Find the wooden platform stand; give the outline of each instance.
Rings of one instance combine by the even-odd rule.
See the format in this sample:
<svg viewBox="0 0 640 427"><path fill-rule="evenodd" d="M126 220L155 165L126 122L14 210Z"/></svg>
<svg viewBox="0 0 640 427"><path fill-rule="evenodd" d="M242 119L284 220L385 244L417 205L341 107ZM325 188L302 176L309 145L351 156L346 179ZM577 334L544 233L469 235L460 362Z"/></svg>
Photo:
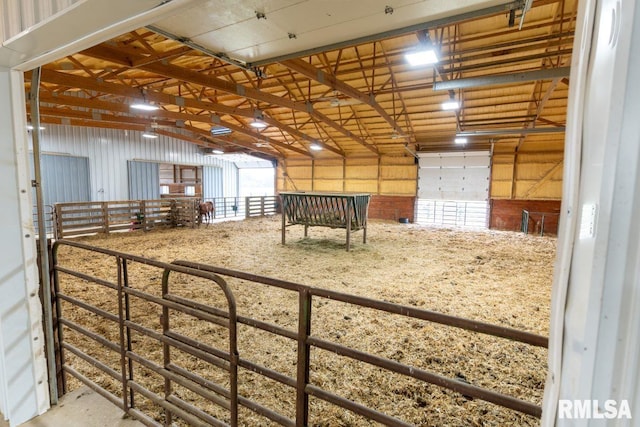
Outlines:
<svg viewBox="0 0 640 427"><path fill-rule="evenodd" d="M286 243L285 228L292 225L304 225L304 237L308 237L308 227L313 226L321 226L333 228L346 228L346 250L350 252L350 240L352 231L363 230L363 243L366 243L367 223L370 194L331 193L284 192L280 194L282 206L282 245Z"/></svg>

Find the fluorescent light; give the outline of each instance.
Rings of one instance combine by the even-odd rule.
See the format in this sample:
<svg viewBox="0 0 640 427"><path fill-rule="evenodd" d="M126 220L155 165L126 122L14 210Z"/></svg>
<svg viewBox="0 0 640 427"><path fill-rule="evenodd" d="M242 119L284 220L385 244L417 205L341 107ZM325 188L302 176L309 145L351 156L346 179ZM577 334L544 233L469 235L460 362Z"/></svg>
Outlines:
<svg viewBox="0 0 640 427"><path fill-rule="evenodd" d="M323 148L322 146L316 143L311 143L309 147L311 150L318 151L322 150Z"/></svg>
<svg viewBox="0 0 640 427"><path fill-rule="evenodd" d="M458 110L460 107L460 105L458 101L454 100L450 100L441 104L442 109L445 110Z"/></svg>
<svg viewBox="0 0 640 427"><path fill-rule="evenodd" d="M468 140L466 137L456 137L454 141L457 144L466 144Z"/></svg>
<svg viewBox="0 0 640 427"><path fill-rule="evenodd" d="M29 124L27 126L27 130L32 130L34 129L33 125ZM45 130L46 128L42 126L40 126L39 129L41 130Z"/></svg>
<svg viewBox="0 0 640 427"><path fill-rule="evenodd" d="M143 138L151 139L155 139L158 138L158 134L157 134L153 132L143 132L142 135Z"/></svg>
<svg viewBox="0 0 640 427"><path fill-rule="evenodd" d="M227 135L233 132L230 129L223 126L215 126L211 128L210 133L213 135L221 136L222 135Z"/></svg>
<svg viewBox="0 0 640 427"><path fill-rule="evenodd" d="M423 50L411 52L406 54L405 57L409 64L413 66L418 66L425 65L434 64L438 62L438 58L434 49L430 49L428 50Z"/></svg>
<svg viewBox="0 0 640 427"><path fill-rule="evenodd" d="M219 154L224 154L224 151L217 149L213 149L211 152L211 153L221 155Z"/></svg>
<svg viewBox="0 0 640 427"><path fill-rule="evenodd" d="M250 126L258 129L262 129L267 127L267 124L262 121L257 120L250 123Z"/></svg>
<svg viewBox="0 0 640 427"><path fill-rule="evenodd" d="M158 106L146 103L137 102L130 105L131 108L146 111L154 111L159 109L159 107Z"/></svg>

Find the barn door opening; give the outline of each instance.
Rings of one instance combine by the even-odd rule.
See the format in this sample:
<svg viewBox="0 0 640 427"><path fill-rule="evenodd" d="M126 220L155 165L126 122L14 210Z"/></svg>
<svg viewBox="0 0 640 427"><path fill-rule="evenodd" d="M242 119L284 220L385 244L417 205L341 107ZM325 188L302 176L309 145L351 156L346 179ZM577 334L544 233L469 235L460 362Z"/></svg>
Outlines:
<svg viewBox="0 0 640 427"><path fill-rule="evenodd" d="M473 151L471 152L419 153L418 195L415 219L416 223L440 225L467 228L487 228L489 220L490 151Z"/></svg>

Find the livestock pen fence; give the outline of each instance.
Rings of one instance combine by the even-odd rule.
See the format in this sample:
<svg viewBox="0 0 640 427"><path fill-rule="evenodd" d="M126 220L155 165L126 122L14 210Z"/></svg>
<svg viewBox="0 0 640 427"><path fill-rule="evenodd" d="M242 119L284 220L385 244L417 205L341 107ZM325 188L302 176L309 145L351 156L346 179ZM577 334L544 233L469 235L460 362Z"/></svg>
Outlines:
<svg viewBox="0 0 640 427"><path fill-rule="evenodd" d="M181 420L191 425L235 426L246 423L239 417L240 409L284 426L305 426L310 424L310 397L350 411L368 419L390 426L409 426L408 422L329 391L313 379L317 372L310 362L312 353L316 351L330 352L355 362L430 384L540 418L541 407L531 402L484 388L326 339L312 325L323 312L316 308L322 303L335 302L413 320L438 324L538 347L547 347L548 339L539 335L417 308L318 288L233 270L185 261L176 261L170 264L71 241L58 240L52 250L57 359L61 393L66 391L71 377L85 384L148 426L170 425ZM232 280L235 286L264 287L272 292L285 292L297 301L297 321L290 327L236 313L235 297L229 284ZM265 333L278 339L290 340L295 351L294 376L249 360L238 348L238 339L251 331ZM289 389L296 409L293 414L285 414L238 393L238 370L267 378ZM210 325L211 331L201 336L194 336L193 327L186 319ZM112 271L97 274L92 267L97 256L107 262ZM184 293L194 286L194 280L205 280L210 289L206 292ZM216 304L202 302L205 295L220 294ZM275 358L285 352L276 345L271 351ZM210 376L214 369L221 373L216 379ZM88 265L72 263L71 259L84 261ZM142 270L147 272L143 279L136 274ZM219 339L214 345L211 341L216 335ZM143 343L153 346L141 349Z"/></svg>
<svg viewBox="0 0 640 427"><path fill-rule="evenodd" d="M198 223L198 198L184 198L170 199L166 198L154 200L139 200L57 203L49 210L45 211L45 222L50 225L55 238L63 238L81 235L141 230L146 231L159 227L195 227ZM247 218L275 214L277 207L277 197L263 197L222 197L204 200L213 202L215 209L212 219L236 218Z"/></svg>

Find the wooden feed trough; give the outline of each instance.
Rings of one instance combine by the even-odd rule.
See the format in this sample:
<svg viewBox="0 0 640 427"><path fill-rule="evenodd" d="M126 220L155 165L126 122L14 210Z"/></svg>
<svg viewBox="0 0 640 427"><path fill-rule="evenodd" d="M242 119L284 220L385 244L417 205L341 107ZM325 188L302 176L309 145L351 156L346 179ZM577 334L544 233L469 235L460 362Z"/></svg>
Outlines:
<svg viewBox="0 0 640 427"><path fill-rule="evenodd" d="M367 219L370 194L323 193L289 192L280 193L282 204L282 244L285 245L285 227L293 225L304 225L304 236L308 237L308 226L321 226L333 228L346 228L346 250L350 251L350 239L352 231L363 230L363 243L366 243Z"/></svg>

